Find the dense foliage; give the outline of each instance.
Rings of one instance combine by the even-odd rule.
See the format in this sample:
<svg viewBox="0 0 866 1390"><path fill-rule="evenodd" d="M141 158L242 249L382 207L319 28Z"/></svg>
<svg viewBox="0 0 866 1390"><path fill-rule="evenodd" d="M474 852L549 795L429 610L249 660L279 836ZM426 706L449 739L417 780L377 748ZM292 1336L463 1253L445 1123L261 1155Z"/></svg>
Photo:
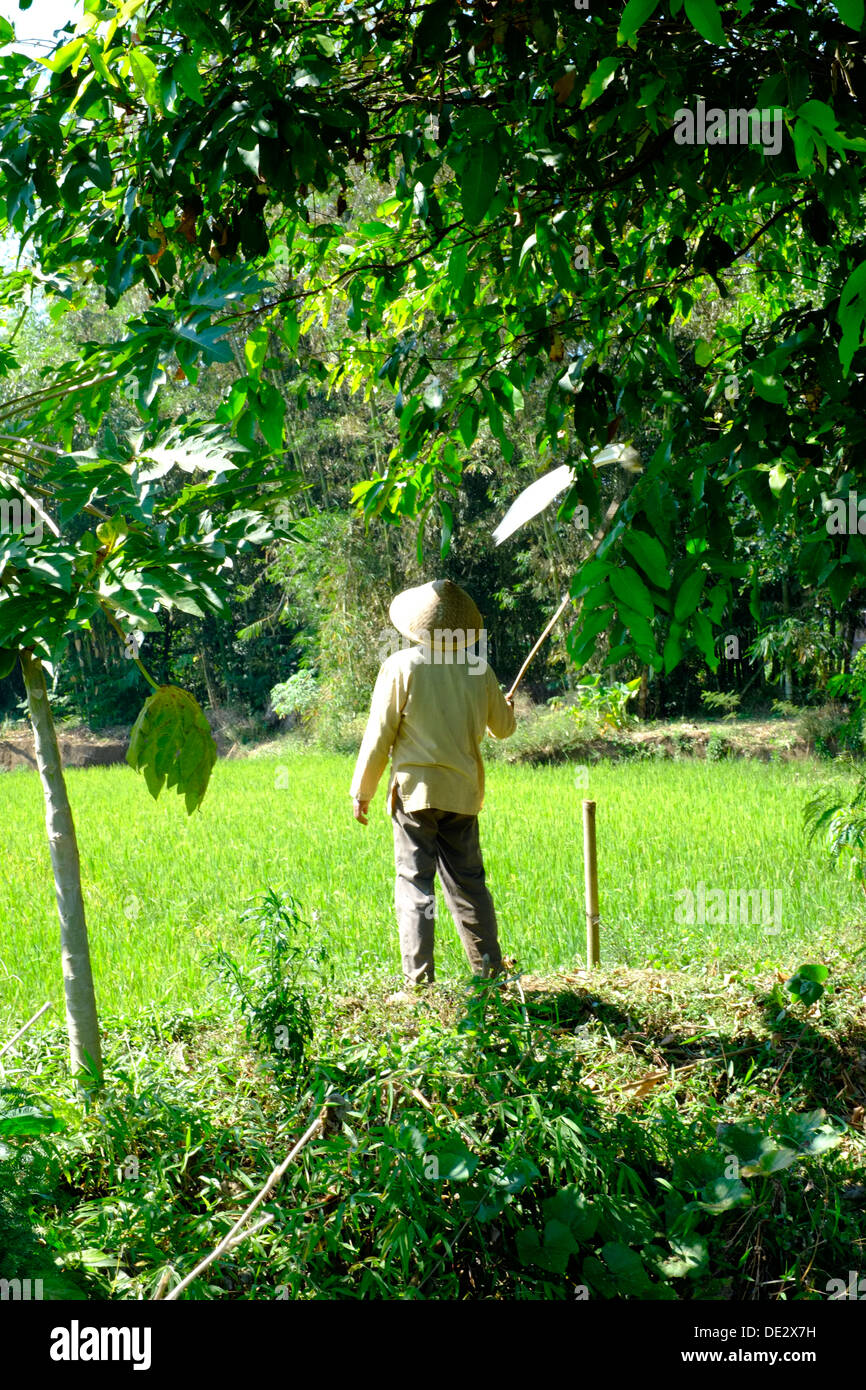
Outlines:
<svg viewBox="0 0 866 1390"><path fill-rule="evenodd" d="M354 492L367 518L439 517L443 550L466 519L466 478L488 433L503 461L572 462L576 475L559 517L585 505L594 524L611 486L625 493L610 536L593 562L562 556L584 615L569 644L579 665L593 657L604 634L607 663L635 662L667 676L691 650L713 670L725 656L719 635L755 640L767 619L788 676L812 633L775 632L776 619L815 620L844 661L859 604L863 537L827 524L860 482L864 314L860 178L864 136L860 5L794 7L632 0L622 14L583 12L566 3L357 5L107 7L88 0L85 19L43 68L7 51L0 167L8 223L38 259L5 277L7 302L33 282L75 306L82 276L103 287L110 305L139 283L151 296L118 345L83 349L93 380L40 413L68 441L78 410L96 427L119 380L146 416L159 409L159 385L180 371L195 383L203 362L230 362L228 331L241 334L244 369L217 413L244 446L264 450L272 488L289 476L289 395L303 406L322 384L358 391L392 422ZM700 100L709 111L756 110L768 123L737 142L718 126L705 143L681 143L676 128ZM618 435L636 439L646 464L643 476L611 483L587 463L592 448Z"/></svg>

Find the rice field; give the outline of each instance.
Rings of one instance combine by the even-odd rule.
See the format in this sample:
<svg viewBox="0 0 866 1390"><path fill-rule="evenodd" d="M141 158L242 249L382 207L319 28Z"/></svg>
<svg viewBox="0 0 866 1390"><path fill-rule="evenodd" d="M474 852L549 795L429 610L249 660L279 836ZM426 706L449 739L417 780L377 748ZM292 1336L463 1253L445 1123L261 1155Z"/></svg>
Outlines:
<svg viewBox="0 0 866 1390"><path fill-rule="evenodd" d="M682 968L718 960L719 968L785 969L858 944L864 915L861 895L844 873L832 868L819 844L809 848L801 829L802 803L828 773L819 763L685 762L602 763L591 768L587 788L573 767L490 766L481 829L489 882L496 902L504 951L534 973L581 962L585 946L581 803L586 795L597 801L602 962ZM380 789L366 829L353 821L348 791L353 759L289 748L278 755L218 763L201 813L189 819L173 792L153 802L140 778L124 766L69 771L68 780L77 825L99 1005L104 1016L166 1007L197 1009L207 1003L211 986L205 957L220 943L243 955L239 913L246 902L269 886L290 891L330 952L337 979L346 985L364 970L400 972L394 920L391 833ZM58 930L38 778L26 771L3 774L0 784L4 852L0 864L0 1016L6 1023L25 1018L48 997L62 1010ZM466 965L446 910L439 905L437 959L438 976L463 976Z"/></svg>

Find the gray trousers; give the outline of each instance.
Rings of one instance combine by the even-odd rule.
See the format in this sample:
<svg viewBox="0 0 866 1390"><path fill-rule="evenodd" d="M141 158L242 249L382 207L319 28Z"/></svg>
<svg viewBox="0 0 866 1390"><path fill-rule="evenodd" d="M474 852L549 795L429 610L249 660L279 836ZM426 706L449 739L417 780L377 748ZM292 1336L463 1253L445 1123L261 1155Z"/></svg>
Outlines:
<svg viewBox="0 0 866 1390"><path fill-rule="evenodd" d="M393 814L396 876L395 897L403 970L407 984L430 983L434 978L434 877L438 869L445 900L453 918L471 968L476 975L496 975L503 969L493 902L486 884L479 838L478 817L431 809L406 812L395 796Z"/></svg>

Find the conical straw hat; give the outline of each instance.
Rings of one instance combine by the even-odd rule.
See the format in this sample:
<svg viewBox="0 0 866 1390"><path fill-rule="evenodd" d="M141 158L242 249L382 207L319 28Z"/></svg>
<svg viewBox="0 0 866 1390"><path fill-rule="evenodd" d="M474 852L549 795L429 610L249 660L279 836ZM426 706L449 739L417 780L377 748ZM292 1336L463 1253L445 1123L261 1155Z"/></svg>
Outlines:
<svg viewBox="0 0 866 1390"><path fill-rule="evenodd" d="M448 633L448 644L460 649L467 645L467 630L469 646L478 641L483 627L483 617L471 597L455 583L447 579L434 581L408 589L397 595L390 605L389 616L395 628L412 641L437 645L444 643Z"/></svg>

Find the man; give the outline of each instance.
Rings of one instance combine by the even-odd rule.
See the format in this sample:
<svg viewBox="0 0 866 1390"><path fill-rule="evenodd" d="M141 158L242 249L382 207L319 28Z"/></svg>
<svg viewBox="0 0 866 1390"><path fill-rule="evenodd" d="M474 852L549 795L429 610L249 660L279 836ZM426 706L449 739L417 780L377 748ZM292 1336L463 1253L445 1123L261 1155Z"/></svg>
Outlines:
<svg viewBox="0 0 866 1390"><path fill-rule="evenodd" d="M393 819L396 872L395 898L404 978L409 991L434 979L434 881L436 870L473 973L483 976L496 975L503 969L495 912L486 881L479 840L478 813L483 803L484 769L479 746L487 728L498 739L508 738L515 730L513 703L506 700L486 659L486 635L481 614L469 594L449 580L438 580L399 593L389 608L394 628L416 645L396 651L381 665L351 786L355 819L367 825L367 811L391 754L392 769L385 808Z"/></svg>

